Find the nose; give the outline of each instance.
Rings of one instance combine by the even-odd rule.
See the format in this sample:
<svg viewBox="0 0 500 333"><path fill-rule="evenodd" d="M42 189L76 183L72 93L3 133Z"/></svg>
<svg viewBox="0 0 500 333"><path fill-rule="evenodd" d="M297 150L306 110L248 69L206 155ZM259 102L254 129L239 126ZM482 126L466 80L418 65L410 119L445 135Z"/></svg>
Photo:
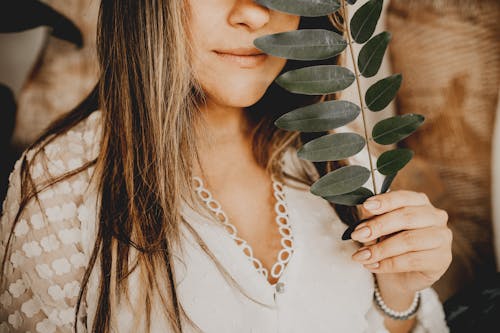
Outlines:
<svg viewBox="0 0 500 333"><path fill-rule="evenodd" d="M270 14L269 9L257 3L253 0L236 0L234 5L229 15L228 19L230 24L236 27L242 26L249 30L256 30L264 26L268 23L270 18Z"/></svg>

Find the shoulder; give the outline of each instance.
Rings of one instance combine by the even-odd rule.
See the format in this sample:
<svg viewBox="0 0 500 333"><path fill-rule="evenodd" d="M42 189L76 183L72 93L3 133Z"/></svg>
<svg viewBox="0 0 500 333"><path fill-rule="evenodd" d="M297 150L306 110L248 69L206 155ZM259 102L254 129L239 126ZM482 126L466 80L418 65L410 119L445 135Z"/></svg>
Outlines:
<svg viewBox="0 0 500 333"><path fill-rule="evenodd" d="M101 111L97 110L66 132L55 136L50 136L40 143L25 150L15 164L9 176L9 182L7 194L2 207L2 215L13 214L18 210L21 197L30 191L40 192L39 202L49 201L57 194L63 195L67 198L71 193L78 194L83 192L84 182L89 180L94 171L91 163L95 160L99 153L101 125ZM66 174L75 172L73 177L55 182L51 185L50 183ZM79 168L82 172L76 172ZM86 164L90 167L85 168Z"/></svg>
<svg viewBox="0 0 500 333"><path fill-rule="evenodd" d="M35 146L25 151L17 161L9 177L9 183L6 196L3 202L0 224L0 241L6 245L11 231L13 236L12 243L16 240L23 242L28 237L35 241L41 241L50 230L61 237L62 241L70 243L81 236L76 231L87 219L83 219L84 216L92 216L83 205L86 199L93 196L95 189L92 179L94 171L94 161L99 152L101 111L96 111L64 134L48 138L41 145Z"/></svg>
<svg viewBox="0 0 500 333"><path fill-rule="evenodd" d="M93 170L93 162L98 155L100 138L100 112L96 111L88 117L63 134L48 139L44 143L26 150L17 162L9 178L9 187L3 205L2 215L0 221L0 252L5 255L5 269L2 273L2 290L6 291L1 295L0 306L0 317L6 318L14 330L37 331L38 327L49 325L65 330L71 328L80 285L88 259L88 250L96 215L96 208L86 204L95 194L92 180ZM55 313L57 317L55 321L46 317ZM32 196L32 191L38 195Z"/></svg>
<svg viewBox="0 0 500 333"><path fill-rule="evenodd" d="M97 110L89 116L64 133L56 136L49 136L40 144L25 150L15 164L10 174L7 193L2 206L2 228L9 221L15 220L19 210L34 211L41 210L49 217L56 218L57 214L51 214L79 201L89 187L91 177L94 171L93 163L97 157L99 152L101 127L101 111ZM29 200L22 200L28 197L34 197ZM57 205L61 209L53 209ZM37 193L36 197L29 194Z"/></svg>
<svg viewBox="0 0 500 333"><path fill-rule="evenodd" d="M23 180L31 186L33 190L44 192L49 192L55 188L67 185L63 180L57 182L51 187L49 183L69 173L80 174L83 178L87 178L93 174L94 169L92 165L99 153L100 148L101 128L101 111L97 110L86 118L64 133L50 136L40 143L25 150L15 164L9 178L8 196L14 196L19 199L21 195L21 191L22 187L21 180ZM71 179L75 180L76 176Z"/></svg>
<svg viewBox="0 0 500 333"><path fill-rule="evenodd" d="M97 110L80 122L66 132L58 135L49 137L39 145L27 150L23 155L28 162L32 162L33 168L32 170L34 179L40 176L43 172L41 163L46 162L46 177L55 177L63 173L69 172L78 168L86 163L95 159L99 152L101 129L101 111Z"/></svg>
<svg viewBox="0 0 500 333"><path fill-rule="evenodd" d="M96 111L88 117L63 134L48 138L42 144L26 150L17 161L9 177L9 183L7 193L2 206L2 214L0 222L1 236L0 241L6 241L13 227L14 237L23 235L31 231L40 236L40 231L46 228L53 230L61 223L72 230L72 224L79 224L78 218L84 198L92 191L91 180L94 170L93 162L99 153L101 111ZM70 232L63 232L64 235L70 235Z"/></svg>

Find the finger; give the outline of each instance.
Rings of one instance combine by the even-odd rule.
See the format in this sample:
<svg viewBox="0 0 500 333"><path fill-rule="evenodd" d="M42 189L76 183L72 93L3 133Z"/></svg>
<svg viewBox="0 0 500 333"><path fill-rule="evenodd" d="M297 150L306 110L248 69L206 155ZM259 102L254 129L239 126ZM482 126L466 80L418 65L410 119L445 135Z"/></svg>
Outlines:
<svg viewBox="0 0 500 333"><path fill-rule="evenodd" d="M362 242L367 242L378 238L387 235L404 230L425 228L435 226L446 226L448 218L446 211L427 205L423 206L407 206L369 219L359 224L351 235L352 239Z"/></svg>
<svg viewBox="0 0 500 333"><path fill-rule="evenodd" d="M361 248L353 254L352 259L365 264L372 264L388 258L398 256L410 252L414 252L435 249L451 243L452 236L450 228L443 228L433 227L431 228L418 229L409 231L403 231L378 243Z"/></svg>
<svg viewBox="0 0 500 333"><path fill-rule="evenodd" d="M375 215L379 215L406 206L413 206L430 205L430 201L425 193L405 190L398 190L376 195L369 198L361 205L360 204L358 210L363 219L369 218Z"/></svg>
<svg viewBox="0 0 500 333"><path fill-rule="evenodd" d="M372 213L365 208L364 208L362 204L356 206L358 212L358 216L360 220L364 220L372 217L376 215Z"/></svg>
<svg viewBox="0 0 500 333"><path fill-rule="evenodd" d="M370 264L363 265L364 267L375 273L394 273L417 272L440 272L450 264L451 260L451 252L440 247L440 248L430 250L413 252L409 252L402 255L392 257Z"/></svg>

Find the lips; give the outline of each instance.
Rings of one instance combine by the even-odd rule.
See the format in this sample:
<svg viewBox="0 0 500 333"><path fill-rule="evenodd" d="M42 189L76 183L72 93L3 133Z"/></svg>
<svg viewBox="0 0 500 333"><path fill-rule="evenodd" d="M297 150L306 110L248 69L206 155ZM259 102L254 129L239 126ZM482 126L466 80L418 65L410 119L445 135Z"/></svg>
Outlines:
<svg viewBox="0 0 500 333"><path fill-rule="evenodd" d="M235 48L237 49L214 50L215 54L220 58L226 62L238 65L244 68L251 68L259 65L263 63L267 58L267 54L263 53L259 50L255 48Z"/></svg>
<svg viewBox="0 0 500 333"><path fill-rule="evenodd" d="M247 56L264 54L263 52L253 47L242 47L238 48L229 49L221 50L214 50L219 53L235 55L242 56Z"/></svg>

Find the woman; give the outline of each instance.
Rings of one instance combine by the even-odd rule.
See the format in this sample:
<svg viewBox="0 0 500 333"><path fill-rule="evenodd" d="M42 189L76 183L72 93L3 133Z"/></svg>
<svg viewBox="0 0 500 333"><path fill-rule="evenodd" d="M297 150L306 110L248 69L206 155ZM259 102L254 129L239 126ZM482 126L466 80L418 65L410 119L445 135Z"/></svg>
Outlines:
<svg viewBox="0 0 500 333"><path fill-rule="evenodd" d="M359 212L365 220L351 236L357 243L340 241L344 227L329 203L309 192L308 187L319 175L313 165L297 159L295 150L301 143L300 134L278 130L272 123L282 112L319 100L284 93L271 82L285 69L286 59L254 54L253 39L263 35L296 29L307 23L299 17L267 9L249 0L191 0L185 1L125 0L101 2L98 48L102 74L98 89L87 102L53 125L18 161L11 176L1 227L5 254L0 313L4 330L39 332L73 331L116 332L371 332L446 331L442 308L430 285L444 273L450 262L451 233L446 226L447 213L432 206L425 195L407 191L395 191L374 197ZM97 112L91 101L97 94L100 102ZM380 290L378 299L379 309L373 301L374 290ZM397 317L389 308L402 313Z"/></svg>

